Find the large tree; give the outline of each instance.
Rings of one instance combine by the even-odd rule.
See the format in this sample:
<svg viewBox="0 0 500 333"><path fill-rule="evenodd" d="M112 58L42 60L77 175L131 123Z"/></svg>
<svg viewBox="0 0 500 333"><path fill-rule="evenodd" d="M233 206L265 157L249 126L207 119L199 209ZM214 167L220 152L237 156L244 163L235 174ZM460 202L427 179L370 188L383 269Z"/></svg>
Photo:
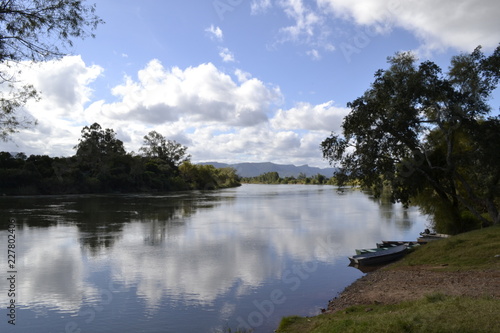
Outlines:
<svg viewBox="0 0 500 333"><path fill-rule="evenodd" d="M18 116L18 111L30 99L38 97L38 93L31 84L26 83L20 88L15 85L17 72L11 68L20 61L42 61L62 57L65 53L62 49L73 45L73 39L80 38L93 37L93 32L99 23L103 22L95 13L95 5L87 5L81 0L0 0L0 7L0 139L6 140L9 135L21 128L32 124L28 117Z"/></svg>
<svg viewBox="0 0 500 333"><path fill-rule="evenodd" d="M474 52L453 57L448 72L444 74L435 63L428 61L419 64L413 53L399 53L388 59L390 68L376 72L375 79L370 88L360 97L348 104L352 111L344 120L341 134L333 134L321 143L323 155L332 164L340 167L337 177L341 183L355 178L380 193L383 188L389 188L393 199L407 204L412 199L425 195L447 211L456 225L453 231L461 231L460 222L465 215L474 217L485 225L499 224L500 170L500 118L491 116L492 109L487 102L496 88L500 75L500 46L487 58L478 47Z"/></svg>
<svg viewBox="0 0 500 333"><path fill-rule="evenodd" d="M126 153L122 141L116 138L116 133L111 129L104 129L97 123L95 123L90 126L86 126L81 130L82 136L79 140L79 144L74 147L79 164L88 175L94 176L100 174L104 174L108 172L111 167L111 163L114 158L125 155Z"/></svg>
<svg viewBox="0 0 500 333"><path fill-rule="evenodd" d="M187 147L173 140L168 140L161 134L155 131L150 131L144 138L144 146L139 149L146 157L152 158L156 158L165 162L173 168L176 168L185 161L189 161L191 156L187 152Z"/></svg>

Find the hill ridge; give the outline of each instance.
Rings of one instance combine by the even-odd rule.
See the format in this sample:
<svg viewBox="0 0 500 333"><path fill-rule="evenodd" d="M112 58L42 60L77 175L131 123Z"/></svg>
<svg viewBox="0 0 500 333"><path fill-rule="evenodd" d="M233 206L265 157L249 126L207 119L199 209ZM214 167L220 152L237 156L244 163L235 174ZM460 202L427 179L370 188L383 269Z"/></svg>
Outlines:
<svg viewBox="0 0 500 333"><path fill-rule="evenodd" d="M236 169L238 175L242 177L255 177L268 172L277 172L282 177L297 177L302 173L309 177L319 174L323 175L327 177L332 177L335 170L335 168L327 168L311 167L306 164L300 166L296 166L292 164L278 164L271 162L246 162L231 164L216 162L203 162L197 164L206 165L212 165L217 168L230 167Z"/></svg>

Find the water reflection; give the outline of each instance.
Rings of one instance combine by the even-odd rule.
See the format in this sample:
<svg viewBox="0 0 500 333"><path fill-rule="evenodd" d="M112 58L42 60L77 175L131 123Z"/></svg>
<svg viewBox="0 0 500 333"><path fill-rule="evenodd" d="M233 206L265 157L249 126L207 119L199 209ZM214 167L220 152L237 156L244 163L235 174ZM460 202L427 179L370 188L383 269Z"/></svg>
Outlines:
<svg viewBox="0 0 500 333"><path fill-rule="evenodd" d="M21 233L17 232L18 238L16 256L17 284L17 303L25 306L29 306L38 312L45 312L45 308L57 310L63 312L71 312L78 311L82 304L82 296L92 297L96 292L96 288L86 281L87 269L82 257L82 251L80 245L77 241L79 233L77 227L63 226L53 226L42 230L26 226ZM7 267L7 261L2 257L0 264L2 268ZM3 236L1 244L6 243ZM3 296L1 301L6 301ZM2 302L2 307L7 303Z"/></svg>
<svg viewBox="0 0 500 333"><path fill-rule="evenodd" d="M341 195L336 194L335 189L327 186L261 186L256 185L215 192L180 193L163 196L73 196L42 198L3 198L0 202L2 216L11 215L19 222L19 261L17 268L23 277L19 285L21 292L18 302L33 310L49 309L64 313L78 314L83 307L102 302L102 292L111 283L122 286L123 304L116 295L113 308L120 307L123 312L112 312L112 319L121 318L115 330L137 319L126 314L137 311L148 314L149 325L144 331L155 331L157 323L154 318L176 314L178 318L171 331L179 331L196 324L200 328L220 323L221 319L235 322L235 317L244 316L249 310L242 305L256 299L268 297L270 288L283 288L290 279L291 266L311 263L335 277L347 264L345 257L358 247L367 247L382 239L405 238L420 231L424 218L414 210L405 210L399 205L380 204L359 191L347 190ZM192 315L205 315L206 323L195 323L178 316L189 307ZM307 294L325 294L324 286L308 286ZM56 325L58 318L48 315L46 321ZM277 311L270 326L278 320L281 312ZM0 267L6 267L6 258L1 257ZM1 241L5 245L6 233L2 232ZM339 286L344 287L347 282L336 282ZM0 298L0 305L4 308L5 300ZM325 300L334 295L325 295Z"/></svg>

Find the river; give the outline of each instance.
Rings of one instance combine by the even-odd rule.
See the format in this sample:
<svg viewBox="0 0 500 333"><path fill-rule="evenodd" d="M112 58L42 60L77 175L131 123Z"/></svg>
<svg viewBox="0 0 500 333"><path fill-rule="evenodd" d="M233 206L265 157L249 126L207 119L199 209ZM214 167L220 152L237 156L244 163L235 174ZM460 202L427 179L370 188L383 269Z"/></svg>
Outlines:
<svg viewBox="0 0 500 333"><path fill-rule="evenodd" d="M203 192L179 192L162 195L89 195L30 197L0 197L0 230L0 331L21 333L106 332L233 332L237 329L256 332L273 332L284 315L316 315L334 297L363 273L349 266L347 256L354 254L355 248L372 247L380 240L414 240L426 226L428 220L415 208L408 208L375 199L362 191L350 189L340 192L333 186L301 185L244 185L238 188ZM15 326L8 322L13 311ZM15 227L9 228L9 220L15 221Z"/></svg>

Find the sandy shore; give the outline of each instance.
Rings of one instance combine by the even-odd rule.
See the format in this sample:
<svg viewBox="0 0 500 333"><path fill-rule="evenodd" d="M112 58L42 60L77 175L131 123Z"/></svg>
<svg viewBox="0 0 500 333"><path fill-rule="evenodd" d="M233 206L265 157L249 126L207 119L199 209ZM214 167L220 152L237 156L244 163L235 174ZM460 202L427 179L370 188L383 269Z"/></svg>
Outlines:
<svg viewBox="0 0 500 333"><path fill-rule="evenodd" d="M356 281L345 289L339 296L329 302L327 312L335 312L354 305L367 304L392 304L407 300L413 300L422 298L427 294L440 293L452 296L487 297L500 298L500 271L451 272L439 271L445 267L413 267L395 268L391 270L382 269L369 273Z"/></svg>

